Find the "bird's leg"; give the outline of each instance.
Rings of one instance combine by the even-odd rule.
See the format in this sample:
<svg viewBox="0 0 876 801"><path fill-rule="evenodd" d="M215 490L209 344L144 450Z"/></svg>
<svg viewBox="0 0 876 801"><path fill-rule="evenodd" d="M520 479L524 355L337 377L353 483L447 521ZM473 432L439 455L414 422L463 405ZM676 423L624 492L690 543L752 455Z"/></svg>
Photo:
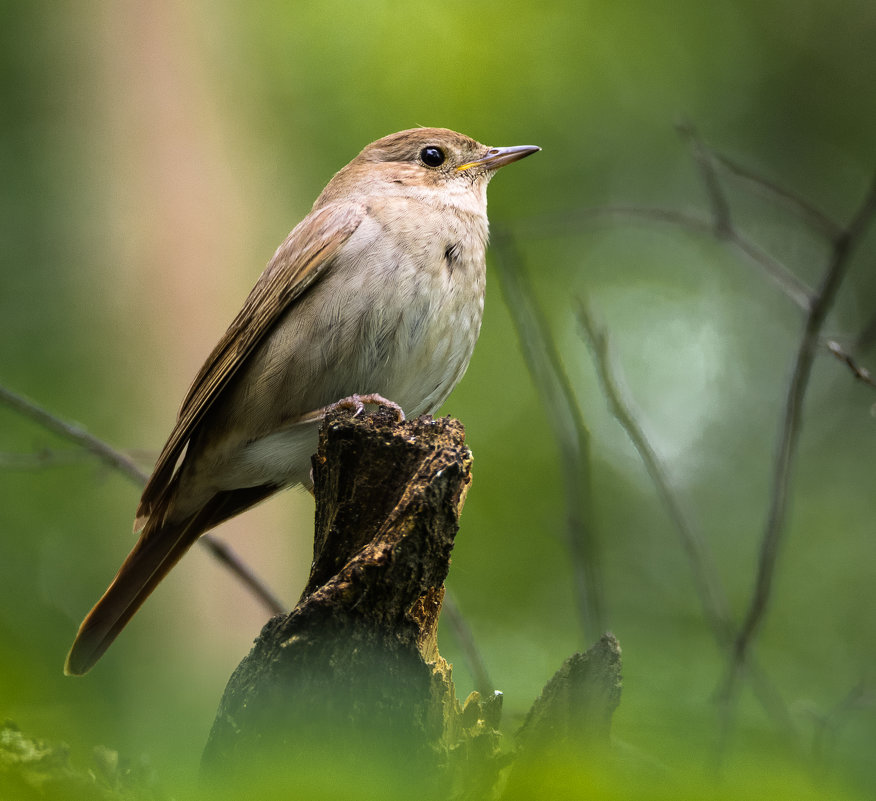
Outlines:
<svg viewBox="0 0 876 801"><path fill-rule="evenodd" d="M323 411L325 413L338 409L354 409L354 418L363 412L365 404L369 404L386 407L394 411L397 418L397 422L401 422L405 420L405 415L401 406L394 402L385 398L377 393L371 393L363 395L354 394L338 401L326 407Z"/></svg>
<svg viewBox="0 0 876 801"><path fill-rule="evenodd" d="M354 417L361 414L366 404L386 407L394 411L398 422L405 421L405 415L401 406L377 393L363 394L354 394L301 416L293 420L295 424L320 421L328 412L339 409L353 409Z"/></svg>

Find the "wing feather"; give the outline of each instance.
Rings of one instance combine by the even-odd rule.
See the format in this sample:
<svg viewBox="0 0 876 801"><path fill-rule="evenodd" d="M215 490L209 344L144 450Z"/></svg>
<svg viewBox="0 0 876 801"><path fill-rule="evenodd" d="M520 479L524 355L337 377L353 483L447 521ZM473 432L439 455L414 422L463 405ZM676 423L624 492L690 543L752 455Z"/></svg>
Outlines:
<svg viewBox="0 0 876 801"><path fill-rule="evenodd" d="M286 310L302 296L329 268L338 251L354 232L367 212L360 204L345 203L323 206L309 215L292 231L271 260L247 298L243 306L196 376L182 404L177 421L157 461L153 472L146 486L137 511L136 530L153 511L169 487L186 446L204 416L247 358L270 331Z"/></svg>

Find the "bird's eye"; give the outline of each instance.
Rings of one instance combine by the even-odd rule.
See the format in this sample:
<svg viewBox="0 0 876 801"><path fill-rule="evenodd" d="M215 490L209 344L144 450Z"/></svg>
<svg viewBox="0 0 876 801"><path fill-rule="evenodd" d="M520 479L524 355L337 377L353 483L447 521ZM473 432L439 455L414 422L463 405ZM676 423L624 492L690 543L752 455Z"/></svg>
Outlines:
<svg viewBox="0 0 876 801"><path fill-rule="evenodd" d="M437 167L444 163L446 158L442 149L436 146L427 146L422 149L420 153L420 158L425 165L431 167Z"/></svg>

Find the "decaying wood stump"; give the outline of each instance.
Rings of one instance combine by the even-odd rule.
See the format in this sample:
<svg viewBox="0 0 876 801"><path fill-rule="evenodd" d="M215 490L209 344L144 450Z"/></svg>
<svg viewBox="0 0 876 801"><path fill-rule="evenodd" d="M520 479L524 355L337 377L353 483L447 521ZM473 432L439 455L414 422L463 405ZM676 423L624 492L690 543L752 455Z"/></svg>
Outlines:
<svg viewBox="0 0 876 801"><path fill-rule="evenodd" d="M396 778L441 794L448 736L462 724L448 666L437 652L436 629L459 516L470 482L471 454L464 445L464 430L458 420L423 417L398 424L390 410L354 417L347 411L332 412L323 426L313 471L316 512L314 558L309 581L295 610L270 621L228 683L202 759L206 775L220 777L258 762L287 765L291 773L327 759L332 770L357 772L391 754Z"/></svg>
<svg viewBox="0 0 876 801"><path fill-rule="evenodd" d="M610 634L585 653L572 656L549 682L511 748L499 749L500 694L483 700L474 692L462 707L455 696L450 667L438 653L436 632L450 556L470 478L471 459L459 421L426 417L398 424L392 411L354 417L348 412L331 413L322 428L313 472L316 507L314 558L308 583L294 611L270 620L228 683L203 756L203 772L208 781L243 782L246 790L256 792L253 776L271 776L270 793L289 790L295 798L326 798L325 791L357 798L475 799L532 797L545 753L558 750L575 760L607 749L611 717L620 697L620 648Z"/></svg>

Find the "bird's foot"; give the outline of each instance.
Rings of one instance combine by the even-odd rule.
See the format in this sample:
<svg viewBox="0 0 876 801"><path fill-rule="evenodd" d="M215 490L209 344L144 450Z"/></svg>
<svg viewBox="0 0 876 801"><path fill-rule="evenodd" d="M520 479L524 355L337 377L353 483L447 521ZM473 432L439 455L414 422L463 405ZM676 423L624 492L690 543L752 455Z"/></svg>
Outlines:
<svg viewBox="0 0 876 801"><path fill-rule="evenodd" d="M365 395L354 394L325 407L325 412L332 411L338 409L352 409L354 412L354 417L359 416L364 410L366 404L380 406L388 408L394 411L398 422L405 421L405 415L401 406L394 402L385 398L377 393L363 394Z"/></svg>

